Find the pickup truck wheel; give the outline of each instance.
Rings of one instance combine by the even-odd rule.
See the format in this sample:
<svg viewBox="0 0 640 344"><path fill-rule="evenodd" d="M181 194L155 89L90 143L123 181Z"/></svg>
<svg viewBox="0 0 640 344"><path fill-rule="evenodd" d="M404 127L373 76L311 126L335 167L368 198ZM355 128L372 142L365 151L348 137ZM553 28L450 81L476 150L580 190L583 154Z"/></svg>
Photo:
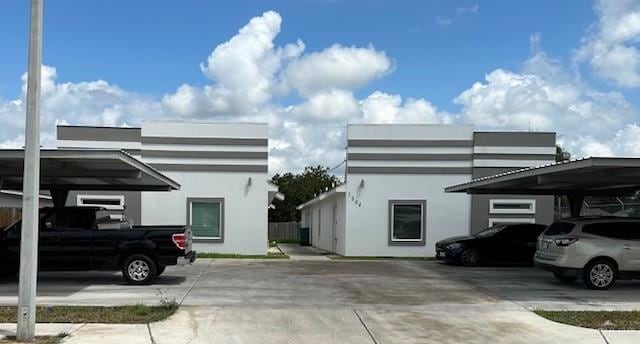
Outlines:
<svg viewBox="0 0 640 344"><path fill-rule="evenodd" d="M158 266L156 276L157 277L164 273L164 272L166 268L166 266Z"/></svg>
<svg viewBox="0 0 640 344"><path fill-rule="evenodd" d="M157 267L153 260L147 256L142 254L134 254L124 260L123 269L123 275L126 281L130 284L139 285L148 284L156 278L157 274Z"/></svg>

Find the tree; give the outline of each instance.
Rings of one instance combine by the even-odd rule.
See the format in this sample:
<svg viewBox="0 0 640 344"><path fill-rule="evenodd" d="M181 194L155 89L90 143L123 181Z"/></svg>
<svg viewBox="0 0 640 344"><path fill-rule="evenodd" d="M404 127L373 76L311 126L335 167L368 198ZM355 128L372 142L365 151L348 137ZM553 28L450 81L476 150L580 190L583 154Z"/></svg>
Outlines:
<svg viewBox="0 0 640 344"><path fill-rule="evenodd" d="M556 162L567 161L565 160L570 160L571 156L571 155L568 151L564 150L561 146L556 144Z"/></svg>
<svg viewBox="0 0 640 344"><path fill-rule="evenodd" d="M296 209L298 205L302 204L314 198L314 194L316 195L334 187L340 183L340 179L329 173L329 168L322 166L306 166L303 172L297 174L287 173L281 175L277 174L272 177L271 181L275 184L279 186L279 191L285 195L284 201L274 200L275 209L269 210L269 222L277 222L300 221L300 211Z"/></svg>

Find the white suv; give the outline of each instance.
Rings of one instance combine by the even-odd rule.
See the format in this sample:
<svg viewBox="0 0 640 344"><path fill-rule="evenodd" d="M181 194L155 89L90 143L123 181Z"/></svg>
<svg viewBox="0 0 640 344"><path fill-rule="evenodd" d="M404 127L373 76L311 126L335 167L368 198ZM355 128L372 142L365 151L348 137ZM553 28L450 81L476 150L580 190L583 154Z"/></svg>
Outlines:
<svg viewBox="0 0 640 344"><path fill-rule="evenodd" d="M543 269L552 271L555 277L564 282L572 282L581 277L586 285L591 289L602 290L612 287L617 279L628 279L640 277L640 218L604 217L578 217L560 220L549 226L538 238L537 250L534 259L535 265Z"/></svg>

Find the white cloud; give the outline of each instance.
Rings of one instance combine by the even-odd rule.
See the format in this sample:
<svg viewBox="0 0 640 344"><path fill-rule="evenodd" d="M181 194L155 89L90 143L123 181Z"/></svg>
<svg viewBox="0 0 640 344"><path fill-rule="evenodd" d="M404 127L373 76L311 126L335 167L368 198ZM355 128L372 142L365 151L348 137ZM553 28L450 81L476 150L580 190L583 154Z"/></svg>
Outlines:
<svg viewBox="0 0 640 344"><path fill-rule="evenodd" d="M523 64L523 71L515 72L498 69L487 74L484 82L478 82L455 98L454 102L462 106L461 115L463 121L471 123L482 129L552 131L558 132L565 148L576 155L607 155L629 153L610 141L617 132L636 118L637 112L619 92L600 92L583 83L580 78L566 73L559 61L549 58L541 49L532 49L536 53ZM532 40L539 44L539 37Z"/></svg>
<svg viewBox="0 0 640 344"><path fill-rule="evenodd" d="M302 103L292 107L291 111L295 118L302 120L335 121L346 121L359 116L361 112L359 104L351 92L336 89L326 91L322 91L314 94Z"/></svg>
<svg viewBox="0 0 640 344"><path fill-rule="evenodd" d="M436 16L435 19L436 23L440 25L445 26L450 25L452 22L453 21L449 18L444 17L440 16Z"/></svg>
<svg viewBox="0 0 640 344"><path fill-rule="evenodd" d="M478 12L479 10L479 4L475 4L470 6L464 7L466 6L460 6L456 7L456 13L458 14L462 14L469 13L474 14Z"/></svg>
<svg viewBox="0 0 640 344"><path fill-rule="evenodd" d="M44 146L50 147L55 145L55 124L60 123L68 123L88 125L121 125L125 123L138 123L145 118L154 118L162 116L160 104L152 97L123 90L102 80L74 83L57 83L57 70L53 67L43 65L42 70L41 126L42 130L41 141ZM18 98L6 101L0 100L0 120L4 124L0 130L0 137L6 140L0 144L3 147L22 147L24 141L25 111L25 102L27 74L22 75L22 93Z"/></svg>
<svg viewBox="0 0 640 344"><path fill-rule="evenodd" d="M361 102L363 116L361 121L365 123L437 123L450 122L450 118L447 114L439 112L436 107L429 102L423 99L415 99L409 98L403 103L400 95L394 95L386 93L377 90Z"/></svg>
<svg viewBox="0 0 640 344"><path fill-rule="evenodd" d="M200 68L205 76L215 82L202 88L185 84L179 87L175 93L164 95L163 104L168 111L186 117L199 117L203 118L214 117L241 118L246 115L255 115L264 106L269 104L278 86L277 75L286 62L297 57L304 51L304 44L300 41L280 47L275 47L273 41L280 31L282 19L278 13L270 11L253 18L228 41L217 46L209 56L206 63L201 64Z"/></svg>
<svg viewBox="0 0 640 344"><path fill-rule="evenodd" d="M577 62L588 62L597 75L618 85L625 87L640 87L640 51L638 45L640 38L640 0L598 0L595 7L599 20L596 24L592 26L588 35L584 38L581 46L576 50L574 58Z"/></svg>
<svg viewBox="0 0 640 344"><path fill-rule="evenodd" d="M352 90L363 86L390 71L392 64L384 52L378 51L371 46L365 48L353 47L347 47L336 44L319 52L307 54L298 59L292 61L285 73L286 81L301 94L306 95L325 90L334 89L343 89Z"/></svg>

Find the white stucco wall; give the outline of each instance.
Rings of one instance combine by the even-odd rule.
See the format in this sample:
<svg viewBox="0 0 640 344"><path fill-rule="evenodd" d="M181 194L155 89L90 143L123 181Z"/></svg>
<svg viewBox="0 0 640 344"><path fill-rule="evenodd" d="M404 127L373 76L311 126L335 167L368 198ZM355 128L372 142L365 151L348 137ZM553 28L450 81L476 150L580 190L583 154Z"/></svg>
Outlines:
<svg viewBox="0 0 640 344"><path fill-rule="evenodd" d="M348 125L347 136L349 141L348 148L346 198L346 256L435 256L435 242L447 237L468 234L470 230L471 198L464 194L445 194L444 187L469 181L471 177L471 163L473 128L467 125L358 125ZM389 243L389 200L426 200L426 229L424 245L398 245Z"/></svg>
<svg viewBox="0 0 640 344"><path fill-rule="evenodd" d="M345 228L346 214L344 193L334 193L334 194L317 202L304 208L302 212L302 225L306 226L306 214L310 214L309 218L311 234L311 241L312 245L327 251L340 254L344 254L345 248ZM335 220L334 217L334 206L335 208ZM335 221L335 233L334 230L334 219Z"/></svg>
<svg viewBox="0 0 640 344"><path fill-rule="evenodd" d="M448 194L443 191L443 187L470 181L470 175L420 175L416 176L406 175L350 175L347 185L346 208L347 223L346 238L347 245L345 255L350 256L435 256L435 242L447 237L459 235L466 235L470 233L470 215L471 197L465 194ZM426 200L426 225L425 246L389 246L389 200ZM364 187L360 188L360 182L364 179Z"/></svg>
<svg viewBox="0 0 640 344"><path fill-rule="evenodd" d="M224 198L224 243L209 243L205 241L194 241L194 249L201 252L237 253L244 254L265 254L267 250L267 185L263 181L265 177L259 173L170 172L164 173L182 185L181 190L169 192L142 192L141 211L143 225L158 225L179 224L183 225L187 223L187 198ZM247 184L250 177L253 181L249 187Z"/></svg>

